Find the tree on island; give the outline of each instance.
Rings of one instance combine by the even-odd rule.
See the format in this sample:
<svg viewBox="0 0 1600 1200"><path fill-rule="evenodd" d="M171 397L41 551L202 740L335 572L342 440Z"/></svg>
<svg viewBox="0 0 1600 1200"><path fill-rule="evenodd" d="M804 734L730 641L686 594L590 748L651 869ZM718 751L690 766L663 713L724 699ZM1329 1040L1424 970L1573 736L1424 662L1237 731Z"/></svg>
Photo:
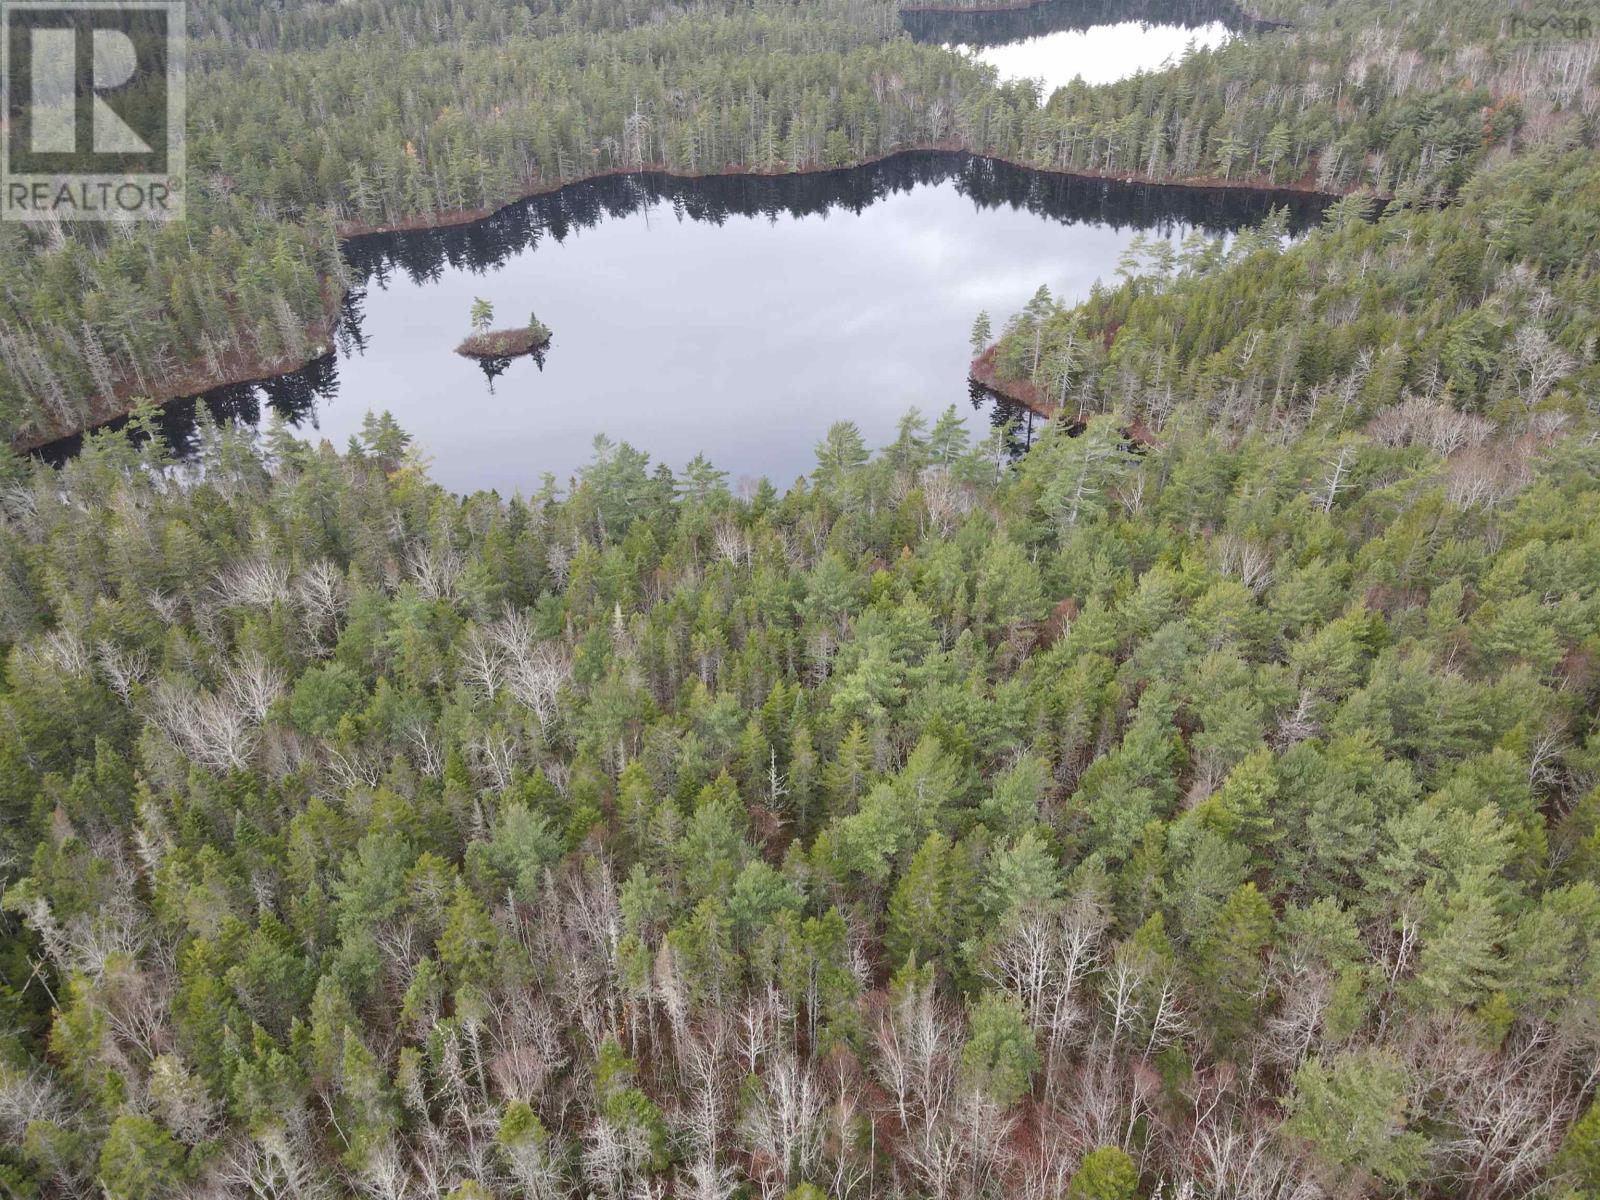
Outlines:
<svg viewBox="0 0 1600 1200"><path fill-rule="evenodd" d="M970 335L971 346L974 357L978 356L988 347L992 340L992 325L990 316L986 310L981 310L974 321Z"/></svg>
<svg viewBox="0 0 1600 1200"><path fill-rule="evenodd" d="M490 391L494 391L494 379L508 368L513 358L531 355L542 371L545 350L551 339L551 330L534 314L530 313L527 325L521 328L491 329L494 316L493 304L482 298L476 298L471 309L472 333L456 349L457 354L477 359L490 383Z"/></svg>

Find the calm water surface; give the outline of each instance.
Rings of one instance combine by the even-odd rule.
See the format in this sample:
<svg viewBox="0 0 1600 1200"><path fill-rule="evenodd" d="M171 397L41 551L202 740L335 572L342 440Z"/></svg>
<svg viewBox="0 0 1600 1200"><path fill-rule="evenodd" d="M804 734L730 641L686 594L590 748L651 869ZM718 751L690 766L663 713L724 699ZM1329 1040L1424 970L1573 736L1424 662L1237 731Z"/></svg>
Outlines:
<svg viewBox="0 0 1600 1200"><path fill-rule="evenodd" d="M1140 187L1033 173L962 155L912 155L867 168L807 176L682 181L655 176L604 179L521 203L471 227L352 240L345 251L357 279L334 352L308 369L263 385L222 389L201 399L214 414L258 421L265 405L284 413L308 436L345 444L369 410L387 410L427 448L435 479L454 490L532 491L547 471L564 480L590 457L596 433L627 441L676 468L701 451L736 478L766 476L785 486L814 465L813 447L833 421L851 418L875 446L890 441L897 419L913 405L931 417L951 404L961 405L975 434L1008 415L970 394L966 378L969 327L980 308L1002 321L1044 283L1060 296L1081 297L1106 277L1136 234L1179 239L1195 228L1219 234L1260 219L1277 200L1247 193ZM476 296L493 302L499 325L517 325L534 311L555 333L545 361L518 360L492 381L478 363L454 355ZM180 450L194 441L194 401L163 409L164 431ZM1292 202L1291 227L1315 219L1315 202Z"/></svg>
<svg viewBox="0 0 1600 1200"><path fill-rule="evenodd" d="M1079 77L1088 85L1107 83L1174 64L1195 48L1215 48L1239 34L1264 31L1268 24L1248 18L1228 0L1058 0L1024 9L993 12L903 12L902 21L914 40L941 43L972 53L979 60L995 67L1001 79L1040 79L1045 95Z"/></svg>
<svg viewBox="0 0 1600 1200"><path fill-rule="evenodd" d="M1064 30L990 47L957 46L974 53L977 59L995 67L1002 79L1039 79L1046 94L1079 78L1091 85L1113 82L1140 71L1150 71L1180 60L1193 49L1218 47L1235 35L1220 21L1193 28L1176 25L1145 25L1130 21L1083 30Z"/></svg>

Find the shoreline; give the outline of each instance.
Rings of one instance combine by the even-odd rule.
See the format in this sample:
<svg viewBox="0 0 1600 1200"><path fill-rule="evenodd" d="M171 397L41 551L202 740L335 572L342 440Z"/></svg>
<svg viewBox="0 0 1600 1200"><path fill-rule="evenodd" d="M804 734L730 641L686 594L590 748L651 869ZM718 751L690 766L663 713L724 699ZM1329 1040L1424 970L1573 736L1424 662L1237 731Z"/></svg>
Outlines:
<svg viewBox="0 0 1600 1200"><path fill-rule="evenodd" d="M534 182L505 203L492 207L446 210L411 216L390 224L339 222L334 228L341 243L371 237L463 227L482 221L525 201L608 178L653 175L686 181L748 177L772 179L858 170L914 154L958 155L997 163L1041 175L1134 187L1182 188L1318 198L1331 202L1341 197L1304 182L1280 183L1225 180L1212 176L1152 177L1136 172L1111 172L1050 168L995 154L984 154L953 142L905 146L843 166L811 166L769 171L731 164L717 171L686 172L655 165L601 170L567 182ZM109 400L97 396L89 401L91 417L75 428L17 438L9 444L13 452L27 454L72 437L82 436L129 415L137 401L159 406L200 397L221 387L262 382L306 367L329 353L346 290L330 277L323 278L324 316L306 327L307 341L319 347L304 358L254 359L240 357L226 364L222 377L204 377L203 364L189 363L177 373L177 383L148 394L134 382L120 381ZM1031 408L1035 405L996 389L998 395Z"/></svg>
<svg viewBox="0 0 1600 1200"><path fill-rule="evenodd" d="M1230 180L1214 176L1153 176L1140 172L1117 172L1049 167L993 153L984 153L953 142L906 145L841 166L815 165L768 170L727 163L721 170L688 172L657 164L599 170L565 182L535 182L500 205L419 213L391 223L338 222L334 228L341 240L460 227L484 220L528 200L549 195L599 179L652 175L687 181L748 177L772 179L852 171L885 163L899 157L916 154L964 155L1043 175L1136 186L1248 192L1321 198L1331 203L1348 193L1327 192L1304 180L1282 183L1245 178Z"/></svg>
<svg viewBox="0 0 1600 1200"><path fill-rule="evenodd" d="M961 5L957 3L931 3L927 5L901 5L896 11L914 16L925 14L932 16L964 16L969 13L979 16L989 13L1024 13L1035 8L1046 8L1059 0L994 0L980 5ZM1294 23L1263 16L1250 5L1235 1L1234 7L1242 17L1259 27L1258 32L1276 32L1281 29L1294 29Z"/></svg>
<svg viewBox="0 0 1600 1200"><path fill-rule="evenodd" d="M1061 414L1063 407L1041 398L1036 387L1030 380L1006 380L996 373L993 362L1000 345L996 343L986 348L970 365L968 379L998 400L1016 405L1044 419L1053 420ZM1136 416L1120 431L1133 445L1159 448L1163 443L1144 423L1141 417ZM1087 419L1081 410L1069 425L1069 436L1077 436Z"/></svg>
<svg viewBox="0 0 1600 1200"><path fill-rule="evenodd" d="M939 14L976 14L1016 12L1046 6L1054 0L998 0L998 2L978 5L944 4L920 4L899 6L898 12L918 14L924 13Z"/></svg>
<svg viewBox="0 0 1600 1200"><path fill-rule="evenodd" d="M994 360L999 347L998 342L989 346L970 363L968 379L1001 400L1017 405L1047 419L1053 418L1059 411L1059 407L1041 398L1035 385L1029 380L1006 380L995 371Z"/></svg>
<svg viewBox="0 0 1600 1200"><path fill-rule="evenodd" d="M553 336L548 329L541 332L524 328L499 330L471 335L455 348L454 353L459 356L480 361L488 361L521 357L537 353L550 345Z"/></svg>
<svg viewBox="0 0 1600 1200"><path fill-rule="evenodd" d="M196 399L220 388L265 382L302 369L331 353L346 289L329 276L322 281L323 315L305 326L303 332L310 347L304 357L285 355L269 359L236 352L221 358L222 372L218 377L205 373L203 363L189 362L168 378L178 381L152 396L134 380L117 380L110 400L96 395L89 400L91 418L74 428L17 438L8 444L11 452L28 455L60 441L85 435L128 416L142 403L161 407L185 400Z"/></svg>
<svg viewBox="0 0 1600 1200"><path fill-rule="evenodd" d="M924 14L937 15L977 15L1017 13L1050 6L1060 0L991 0L982 4L932 3L903 4L897 7L897 13L916 15ZM1239 15L1267 32L1294 28L1291 22L1262 16L1249 4L1237 1L1234 6Z"/></svg>

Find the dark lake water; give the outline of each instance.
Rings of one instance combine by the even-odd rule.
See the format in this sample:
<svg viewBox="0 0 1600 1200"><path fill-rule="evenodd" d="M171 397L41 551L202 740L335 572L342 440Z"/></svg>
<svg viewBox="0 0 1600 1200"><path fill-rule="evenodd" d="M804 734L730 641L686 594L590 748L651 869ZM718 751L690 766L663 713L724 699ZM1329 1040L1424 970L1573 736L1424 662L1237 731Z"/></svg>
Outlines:
<svg viewBox="0 0 1600 1200"><path fill-rule="evenodd" d="M833 421L851 418L874 446L889 442L898 418L914 405L930 417L958 403L975 434L1010 416L967 385L968 332L980 308L1002 321L1042 284L1071 299L1111 275L1136 234L1181 240L1193 228L1219 235L1257 221L1286 200L1247 192L1146 187L1041 174L959 154L915 154L865 168L803 176L679 180L653 175L600 179L520 203L470 227L355 239L345 249L356 279L333 353L304 370L261 385L228 388L162 409L163 434L181 451L193 443L198 404L219 415L257 422L267 406L284 414L307 436L345 445L368 411L388 410L427 450L435 479L453 490L533 491L547 471L563 481L589 458L596 433L628 442L676 468L701 451L736 478L765 476L784 487L814 465L813 447ZM498 325L519 325L534 311L555 336L543 363L521 358L492 381L478 363L454 355L478 296L495 304ZM1318 201L1290 198L1291 230L1317 219ZM71 439L46 450L55 459L76 449Z"/></svg>

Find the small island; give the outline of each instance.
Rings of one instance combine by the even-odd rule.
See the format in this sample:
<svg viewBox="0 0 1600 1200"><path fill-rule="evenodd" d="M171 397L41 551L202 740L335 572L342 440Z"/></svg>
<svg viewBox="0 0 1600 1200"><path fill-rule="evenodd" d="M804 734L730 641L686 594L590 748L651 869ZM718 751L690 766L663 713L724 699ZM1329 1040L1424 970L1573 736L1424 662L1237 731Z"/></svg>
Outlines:
<svg viewBox="0 0 1600 1200"><path fill-rule="evenodd" d="M479 298L473 302L471 317L473 331L455 350L462 356L485 360L509 359L542 351L549 345L552 335L550 329L532 314L526 326L496 330L491 330L494 314L493 306L489 301Z"/></svg>

